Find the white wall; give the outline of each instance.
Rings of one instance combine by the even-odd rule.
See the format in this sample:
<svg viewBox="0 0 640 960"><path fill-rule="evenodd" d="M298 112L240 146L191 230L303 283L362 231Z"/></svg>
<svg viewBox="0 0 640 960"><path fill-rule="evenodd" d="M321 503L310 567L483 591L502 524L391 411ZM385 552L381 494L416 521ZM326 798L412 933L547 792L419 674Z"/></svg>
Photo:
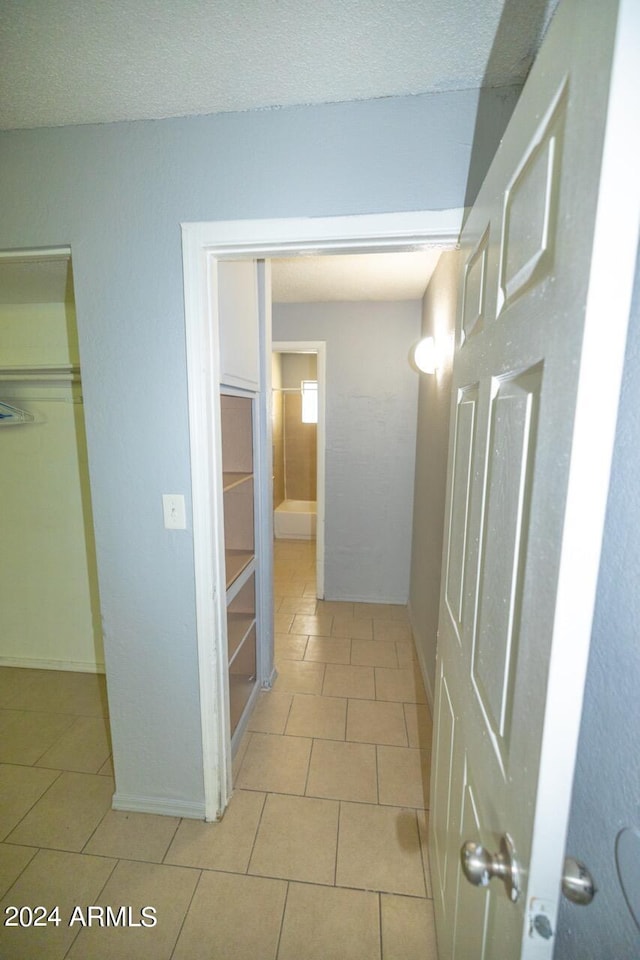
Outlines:
<svg viewBox="0 0 640 960"><path fill-rule="evenodd" d="M433 704L436 649L444 525L451 389L451 373L461 253L455 251L442 253L424 296L422 306L422 336L433 336L442 354L442 365L434 375L420 374L417 431L412 555L409 612L414 637L428 695Z"/></svg>
<svg viewBox="0 0 640 960"><path fill-rule="evenodd" d="M420 331L420 304L417 300L392 303L355 302L338 303L273 304L273 335L276 340L326 340L325 589L326 599L406 603L409 585L418 377L408 365L408 352Z"/></svg>
<svg viewBox="0 0 640 960"><path fill-rule="evenodd" d="M162 520L161 493L185 493L189 510L190 471L180 222L230 219L343 215L462 206L469 176L479 91L470 91L181 119L18 131L0 134L0 249L70 244L72 250L106 663L117 790L122 797L136 797L171 812L203 814L202 746L195 616L193 545L190 531L165 531ZM519 91L495 91L495 109L483 125L483 150L473 150L473 179L487 167Z"/></svg>

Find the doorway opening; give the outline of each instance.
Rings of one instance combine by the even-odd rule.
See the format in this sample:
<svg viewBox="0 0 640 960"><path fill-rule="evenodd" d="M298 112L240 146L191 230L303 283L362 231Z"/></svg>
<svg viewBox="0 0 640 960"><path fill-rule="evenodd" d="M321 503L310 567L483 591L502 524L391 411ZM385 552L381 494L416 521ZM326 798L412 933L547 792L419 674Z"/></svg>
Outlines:
<svg viewBox="0 0 640 960"><path fill-rule="evenodd" d="M0 649L1 665L104 674L104 659L84 418L71 253L68 248L0 252L0 342L3 350L0 371L0 397L5 412L0 420L3 444L3 469L0 481L0 498L3 503L1 538L10 563L0 582L0 607L3 612Z"/></svg>
<svg viewBox="0 0 640 960"><path fill-rule="evenodd" d="M203 748L205 819L217 820L227 806L231 791L231 746L220 705L228 704L228 679L226 675L226 653L219 625L220 573L216 550L217 529L214 506L218 495L212 464L217 462L216 433L216 404L211 391L217 374L213 337L219 322L218 308L208 278L217 260L266 259L308 254L398 252L437 247L444 249L456 247L462 221L462 209L310 219L285 219L182 224L191 455L196 607ZM270 389L271 310L265 311L259 333L263 390L259 396L261 442L265 447ZM272 581L272 556L268 552L262 565L266 582ZM271 514L273 501L262 492L264 508ZM271 451L263 450L266 462L271 460ZM264 663L272 662L272 655L261 658Z"/></svg>
<svg viewBox="0 0 640 960"><path fill-rule="evenodd" d="M316 592L317 599L324 599L325 529L325 407L326 385L326 344L319 341L272 341L272 419L274 539L315 540ZM305 390L315 401L315 418L304 416Z"/></svg>

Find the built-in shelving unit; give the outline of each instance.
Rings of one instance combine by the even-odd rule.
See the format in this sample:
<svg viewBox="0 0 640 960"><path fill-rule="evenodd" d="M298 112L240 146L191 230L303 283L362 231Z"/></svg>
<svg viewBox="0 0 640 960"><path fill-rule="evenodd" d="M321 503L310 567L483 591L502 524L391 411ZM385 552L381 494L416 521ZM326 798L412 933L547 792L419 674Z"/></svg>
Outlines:
<svg viewBox="0 0 640 960"><path fill-rule="evenodd" d="M230 730L233 736L257 681L257 647L255 522L253 397L234 393L221 393L221 404L226 601L229 683Z"/></svg>

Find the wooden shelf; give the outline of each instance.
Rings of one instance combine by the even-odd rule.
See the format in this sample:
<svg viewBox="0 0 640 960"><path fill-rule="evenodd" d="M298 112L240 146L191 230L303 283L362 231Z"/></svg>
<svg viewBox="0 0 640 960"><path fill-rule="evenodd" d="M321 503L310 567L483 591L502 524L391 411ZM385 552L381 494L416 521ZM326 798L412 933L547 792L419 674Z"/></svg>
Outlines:
<svg viewBox="0 0 640 960"><path fill-rule="evenodd" d="M250 551L226 549L225 554L226 580L226 586L227 590L247 567L254 558L254 553Z"/></svg>
<svg viewBox="0 0 640 960"><path fill-rule="evenodd" d="M232 736L236 730L256 685L257 648L255 522L253 399L247 396L221 393L222 482L224 497L224 524L226 583L226 600L230 725Z"/></svg>
<svg viewBox="0 0 640 960"><path fill-rule="evenodd" d="M232 489L242 484L252 480L253 474L249 473L229 472L225 472L223 475L223 488L224 492Z"/></svg>

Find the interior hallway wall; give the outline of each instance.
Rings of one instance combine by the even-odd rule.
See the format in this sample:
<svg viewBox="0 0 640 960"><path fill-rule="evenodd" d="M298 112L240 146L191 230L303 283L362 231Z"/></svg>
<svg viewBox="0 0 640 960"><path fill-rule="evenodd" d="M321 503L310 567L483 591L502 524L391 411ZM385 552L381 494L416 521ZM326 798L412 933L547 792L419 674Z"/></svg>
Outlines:
<svg viewBox="0 0 640 960"><path fill-rule="evenodd" d="M0 249L71 245L73 252L75 289L117 793L121 805L201 817L204 792L192 531L164 530L161 493L184 493L191 517L189 429L180 223L257 218L332 216L459 207L464 204L480 90L464 90L436 94L175 119L14 131L0 134ZM484 150L473 151L475 166L487 168L517 98L519 87L489 91L495 106L482 130Z"/></svg>
<svg viewBox="0 0 640 960"><path fill-rule="evenodd" d="M317 501L317 425L313 423L302 423L302 412L301 381L306 380L315 380L317 376L317 357L313 354L286 354L282 354L283 385L286 391L283 395L284 425L284 450L285 498L290 500Z"/></svg>
<svg viewBox="0 0 640 960"><path fill-rule="evenodd" d="M416 447L416 458L411 577L409 600L409 615L428 696L433 704L436 650L445 511L446 481L451 395L451 374L458 289L458 274L461 264L461 253L449 250L441 255L422 302L422 336L434 336L442 354L442 364L434 375L420 374Z"/></svg>
<svg viewBox="0 0 640 960"><path fill-rule="evenodd" d="M378 602L406 603L408 597L415 452L415 438L418 382L408 362L409 350L420 330L420 301L283 304L273 305L273 339L326 341L325 491L325 590L327 599Z"/></svg>

